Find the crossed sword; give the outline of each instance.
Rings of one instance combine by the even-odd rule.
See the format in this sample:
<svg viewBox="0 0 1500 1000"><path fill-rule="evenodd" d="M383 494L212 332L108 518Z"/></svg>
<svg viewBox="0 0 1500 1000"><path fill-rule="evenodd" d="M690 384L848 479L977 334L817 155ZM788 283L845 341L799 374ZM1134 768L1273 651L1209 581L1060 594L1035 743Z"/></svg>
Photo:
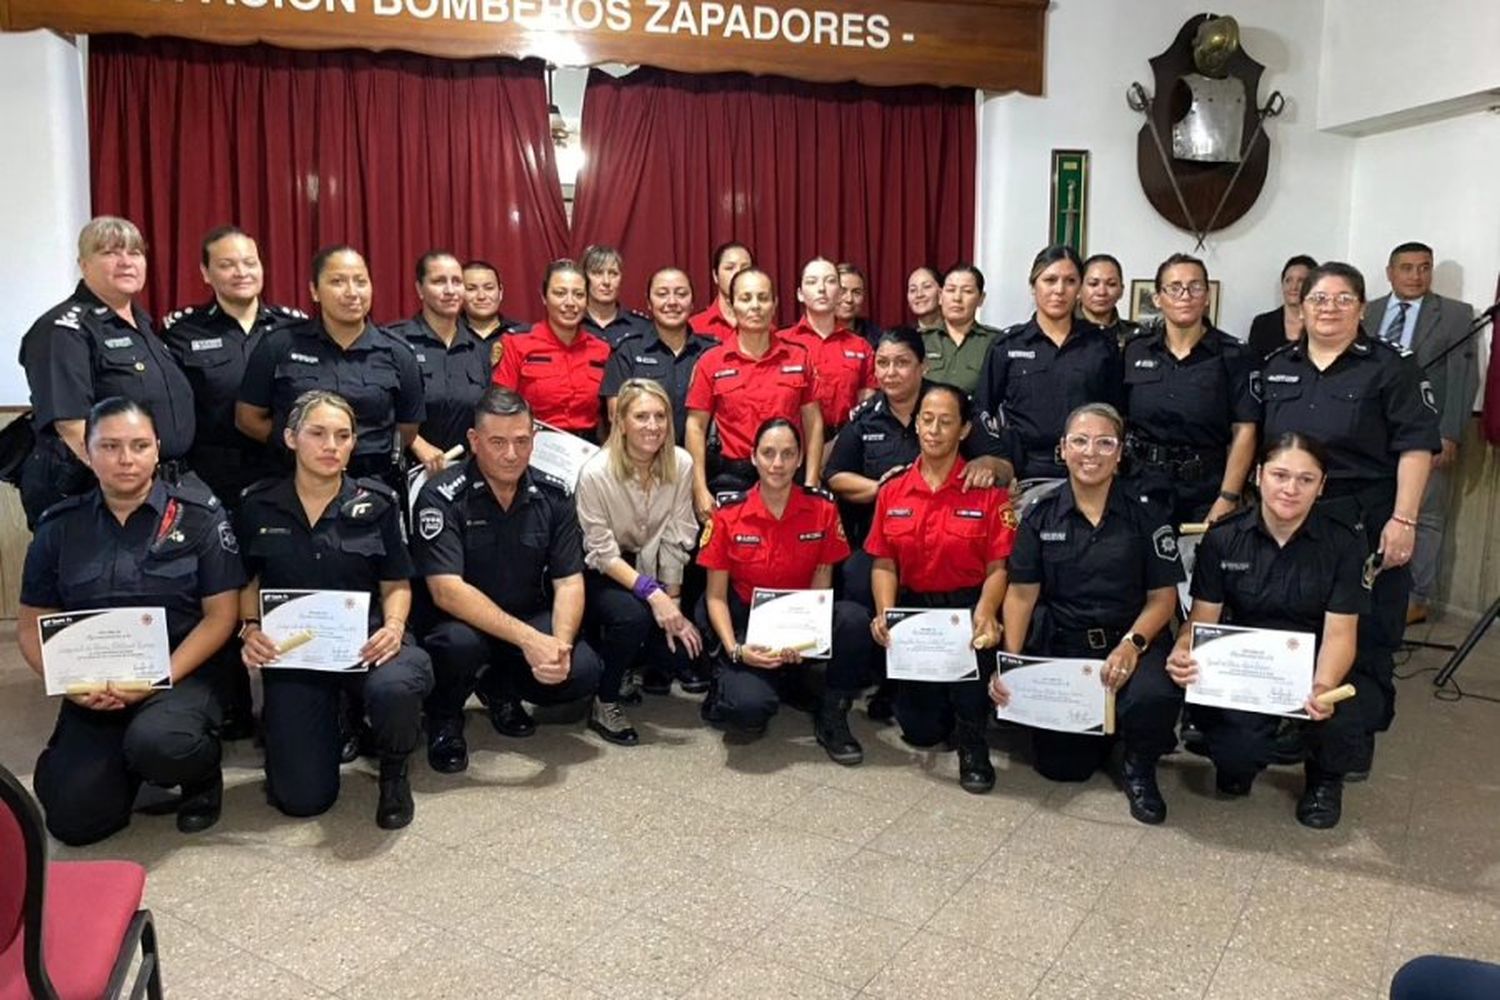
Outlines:
<svg viewBox="0 0 1500 1000"><path fill-rule="evenodd" d="M1211 232L1241 175L1256 144L1263 134L1266 120L1280 115L1284 109L1284 98L1279 90L1271 92L1265 105L1257 109L1256 127L1241 152L1238 164L1205 227L1200 230L1186 202L1154 117L1153 101L1139 82L1133 82L1127 90L1127 103L1132 110L1144 113L1150 134L1163 167L1166 172L1179 208L1196 238L1195 251L1203 249L1207 235Z"/></svg>

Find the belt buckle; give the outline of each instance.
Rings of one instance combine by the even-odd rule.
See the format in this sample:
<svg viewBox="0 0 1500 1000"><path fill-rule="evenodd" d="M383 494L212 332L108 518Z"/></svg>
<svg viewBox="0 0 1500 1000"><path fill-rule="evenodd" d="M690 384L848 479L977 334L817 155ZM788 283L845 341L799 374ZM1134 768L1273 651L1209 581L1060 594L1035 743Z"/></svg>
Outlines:
<svg viewBox="0 0 1500 1000"><path fill-rule="evenodd" d="M1089 628L1086 632L1086 638L1090 649L1097 650L1101 650L1107 648L1107 637L1104 629L1100 628Z"/></svg>

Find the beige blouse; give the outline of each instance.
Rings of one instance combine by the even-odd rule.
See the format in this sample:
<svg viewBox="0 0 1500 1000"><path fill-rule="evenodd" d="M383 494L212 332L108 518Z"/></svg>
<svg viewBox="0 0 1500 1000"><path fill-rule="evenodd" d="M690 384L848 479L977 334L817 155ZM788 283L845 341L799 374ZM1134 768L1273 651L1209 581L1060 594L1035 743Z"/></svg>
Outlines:
<svg viewBox="0 0 1500 1000"><path fill-rule="evenodd" d="M680 585L697 537L697 522L692 503L692 459L686 450L676 446L677 480L669 485L653 482L650 490L643 490L636 478L621 482L611 472L607 450L601 449L581 470L576 490L576 507L584 538L585 564L601 574L606 566L623 552L636 553L636 571L653 576L665 585Z"/></svg>

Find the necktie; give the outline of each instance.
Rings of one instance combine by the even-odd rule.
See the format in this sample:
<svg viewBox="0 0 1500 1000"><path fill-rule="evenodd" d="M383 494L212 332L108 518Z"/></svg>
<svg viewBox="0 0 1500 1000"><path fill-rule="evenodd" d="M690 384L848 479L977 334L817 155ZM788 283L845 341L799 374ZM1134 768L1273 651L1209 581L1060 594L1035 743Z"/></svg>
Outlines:
<svg viewBox="0 0 1500 1000"><path fill-rule="evenodd" d="M1397 305L1397 313L1383 334L1382 339L1399 347L1403 345L1403 338L1407 314L1411 304L1401 300Z"/></svg>

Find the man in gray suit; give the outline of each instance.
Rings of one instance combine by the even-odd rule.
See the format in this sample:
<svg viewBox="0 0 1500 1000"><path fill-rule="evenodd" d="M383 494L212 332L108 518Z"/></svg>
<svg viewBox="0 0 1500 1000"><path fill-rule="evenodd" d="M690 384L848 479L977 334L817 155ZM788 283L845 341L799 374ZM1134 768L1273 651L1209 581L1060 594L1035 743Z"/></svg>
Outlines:
<svg viewBox="0 0 1500 1000"><path fill-rule="evenodd" d="M1407 620L1409 625L1427 619L1427 606L1436 589L1437 569L1451 487L1451 474L1463 432L1471 416L1478 386L1476 347L1473 339L1448 353L1442 362L1427 366L1464 337L1474 317L1473 306L1432 293L1433 250L1420 242L1405 242L1392 249L1386 271L1392 292L1368 303L1363 317L1366 333L1410 351L1431 382L1439 414L1443 451L1435 457L1422 504L1411 565L1413 585Z"/></svg>

